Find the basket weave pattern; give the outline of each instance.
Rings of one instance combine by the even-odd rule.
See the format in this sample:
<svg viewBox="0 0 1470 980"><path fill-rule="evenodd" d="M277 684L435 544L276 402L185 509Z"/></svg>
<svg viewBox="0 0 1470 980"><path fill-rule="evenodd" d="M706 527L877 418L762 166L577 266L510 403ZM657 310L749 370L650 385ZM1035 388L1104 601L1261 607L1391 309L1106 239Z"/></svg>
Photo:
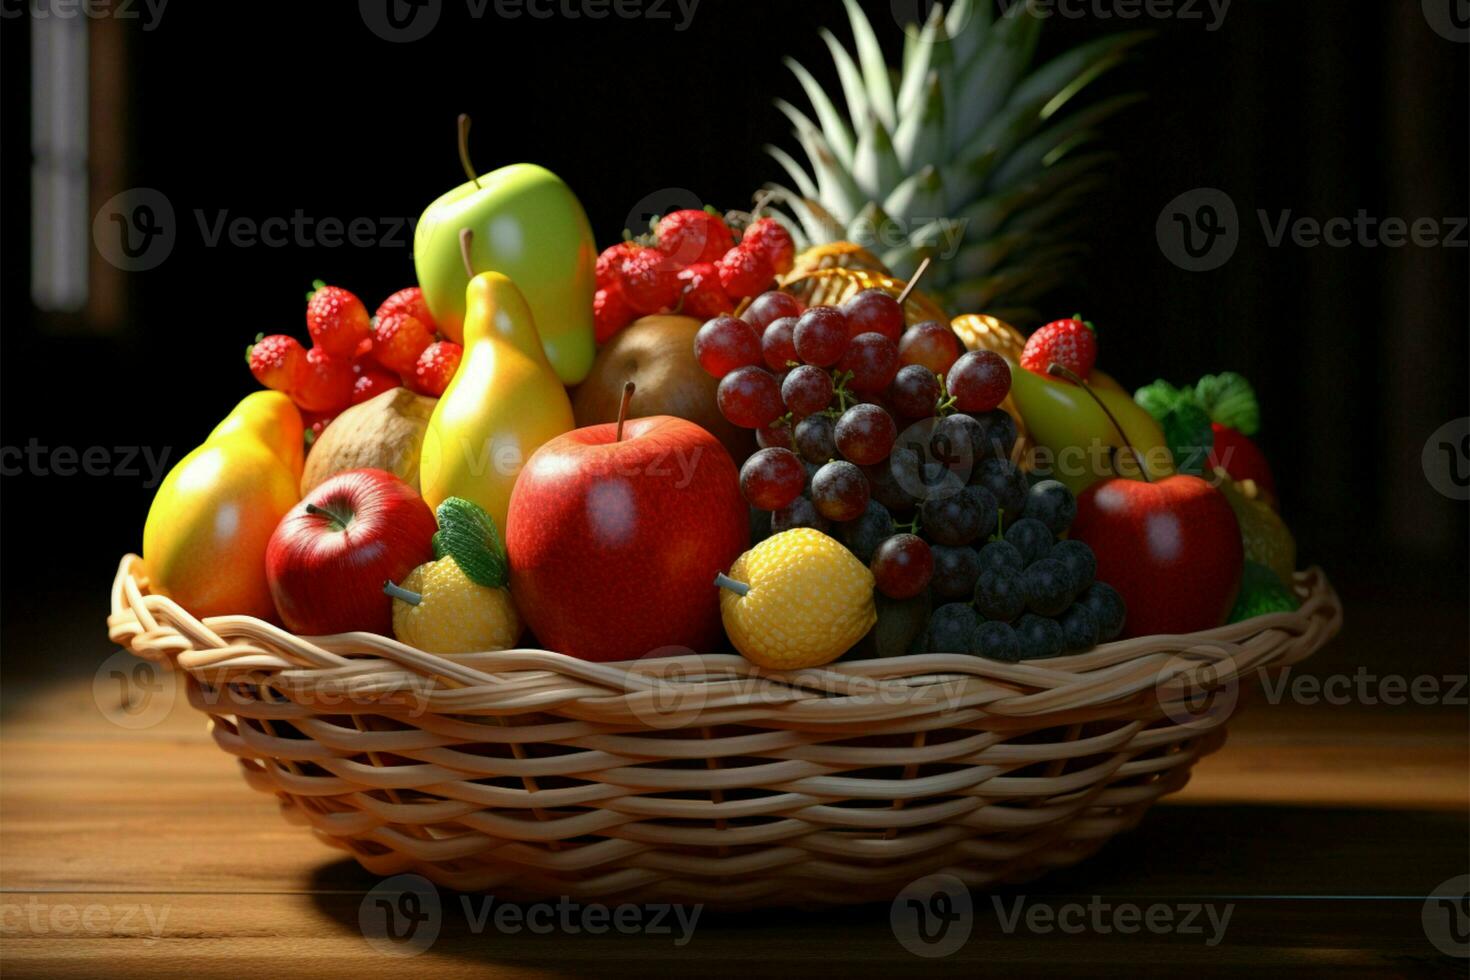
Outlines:
<svg viewBox="0 0 1470 980"><path fill-rule="evenodd" d="M139 559L127 556L113 585L110 637L139 656L178 668L220 747L239 758L251 786L279 797L284 811L379 875L415 871L444 886L525 899L566 895L578 900L691 901L726 907L887 900L916 877L945 870L975 887L1024 880L1082 859L1137 821L1156 799L1185 785L1193 761L1221 745L1238 677L1303 660L1338 632L1342 609L1328 581L1315 569L1295 577L1302 608L1184 637L1155 636L1110 643L1080 655L1017 665L943 653L841 663L774 675L732 655L681 656L598 665L535 649L437 657L377 635L358 633L306 640L249 616L196 619L169 599L149 594ZM1186 707L1204 690L1215 691L1213 707Z"/></svg>

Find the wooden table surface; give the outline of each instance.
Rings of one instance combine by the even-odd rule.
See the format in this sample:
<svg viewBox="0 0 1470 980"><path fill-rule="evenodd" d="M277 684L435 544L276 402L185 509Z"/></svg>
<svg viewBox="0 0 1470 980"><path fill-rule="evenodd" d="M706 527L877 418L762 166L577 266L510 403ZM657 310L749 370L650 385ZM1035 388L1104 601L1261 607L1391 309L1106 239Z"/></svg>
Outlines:
<svg viewBox="0 0 1470 980"><path fill-rule="evenodd" d="M275 801L251 790L181 697L161 723L133 731L106 719L89 676L6 685L0 749L0 972L6 976L397 976L428 971L445 976L662 975L947 974L1002 970L1008 975L1208 974L1253 971L1466 976L1466 961L1441 954L1427 938L1422 915L1431 890L1470 869L1470 774L1464 706L1402 709L1356 705L1258 704L1234 720L1226 748L1202 762L1191 785L1089 861L1029 885L974 897L973 932L964 947L944 959L918 958L896 940L886 905L832 911L703 916L682 947L671 934L506 933L483 927L481 899L443 894L441 928L431 948L413 960L380 953L363 938L358 913L376 879L278 814ZM1181 920L1198 904L1199 932L1118 934L1116 908L1160 906ZM1037 907L1062 915L1097 905L1076 933L1014 923L1014 914ZM1231 916L1218 936L1208 913Z"/></svg>

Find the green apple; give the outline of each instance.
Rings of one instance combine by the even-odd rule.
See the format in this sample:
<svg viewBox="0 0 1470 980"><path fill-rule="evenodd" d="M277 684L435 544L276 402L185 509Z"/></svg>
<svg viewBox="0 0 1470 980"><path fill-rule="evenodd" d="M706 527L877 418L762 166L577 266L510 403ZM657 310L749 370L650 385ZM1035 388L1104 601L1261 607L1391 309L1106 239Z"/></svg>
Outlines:
<svg viewBox="0 0 1470 980"><path fill-rule="evenodd" d="M423 212L415 231L414 260L419 284L438 329L454 342L461 343L468 277L461 251L460 230L473 230L470 259L475 272L497 271L512 279L529 303L547 358L563 384L577 384L589 373L595 353L592 312L596 250L588 219L578 199L561 179L547 169L533 164L515 164L475 177L441 196Z"/></svg>

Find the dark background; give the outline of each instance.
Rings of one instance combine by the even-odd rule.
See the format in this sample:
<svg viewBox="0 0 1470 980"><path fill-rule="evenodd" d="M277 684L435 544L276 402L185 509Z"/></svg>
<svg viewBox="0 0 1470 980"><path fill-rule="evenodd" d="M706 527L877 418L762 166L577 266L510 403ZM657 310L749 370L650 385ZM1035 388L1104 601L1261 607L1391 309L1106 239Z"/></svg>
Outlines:
<svg viewBox="0 0 1470 980"><path fill-rule="evenodd" d="M355 289L369 306L414 280L408 231L381 247L207 247L193 213L352 219L408 219L462 178L452 139L456 112L472 113L477 168L534 160L559 173L584 200L600 245L616 239L637 201L663 188L684 188L723 208L744 206L761 183L783 176L762 145L796 146L772 99L805 100L780 59L789 54L836 86L818 26L850 38L837 0L702 0L687 32L664 20L471 19L462 0L446 0L438 28L418 43L390 44L367 30L355 4L169 4L153 31L136 21L93 22L92 131L122 135L91 161L91 216L112 193L138 185L162 190L176 211L179 237L168 259L150 272L115 275L93 253L94 287L111 305L82 316L41 315L30 305L30 20L4 19L0 71L4 100L0 256L0 445L149 446L177 461L253 386L241 353L257 332L304 333L302 296L317 277ZM1272 460L1304 564L1323 564L1348 600L1348 631L1387 662L1465 661L1467 507L1433 491L1419 459L1430 432L1467 412L1467 256L1463 227L1458 248L1270 247L1256 210L1310 217L1463 218L1467 213L1467 46L1434 33L1415 1L1346 5L1337 0L1235 0L1217 31L1204 20L1051 18L1043 36L1041 57L1110 31L1149 26L1159 35L1086 97L1142 90L1150 99L1105 126L1104 145L1118 155L1113 188L1095 204L1083 274L1050 308L1059 316L1081 309L1103 329L1102 366L1130 386L1233 368L1253 379L1263 402L1262 445ZM0 586L6 671L58 657L61 636L74 634L101 656L108 588L118 557L138 548L151 490L141 477L20 474L0 481ZM1155 223L1166 201L1201 185L1226 190L1242 215L1240 249L1220 270L1191 274L1169 263L1155 240ZM864 4L893 52L902 38L884 1Z"/></svg>

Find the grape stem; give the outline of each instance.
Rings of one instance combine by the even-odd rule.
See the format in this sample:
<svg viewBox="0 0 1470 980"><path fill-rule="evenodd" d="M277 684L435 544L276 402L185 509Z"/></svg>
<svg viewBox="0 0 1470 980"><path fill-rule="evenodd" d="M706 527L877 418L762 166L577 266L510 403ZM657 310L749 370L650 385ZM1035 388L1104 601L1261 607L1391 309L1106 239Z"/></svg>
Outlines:
<svg viewBox="0 0 1470 980"><path fill-rule="evenodd" d="M1060 363L1052 362L1047 367L1048 374L1063 378L1082 388L1098 406L1116 430L1122 443L1122 448L1126 448L1134 457L1139 469L1143 481L1147 483L1152 482L1147 470L1143 456L1129 440L1123 428L1114 415L1091 388L1086 381L1075 372Z"/></svg>

